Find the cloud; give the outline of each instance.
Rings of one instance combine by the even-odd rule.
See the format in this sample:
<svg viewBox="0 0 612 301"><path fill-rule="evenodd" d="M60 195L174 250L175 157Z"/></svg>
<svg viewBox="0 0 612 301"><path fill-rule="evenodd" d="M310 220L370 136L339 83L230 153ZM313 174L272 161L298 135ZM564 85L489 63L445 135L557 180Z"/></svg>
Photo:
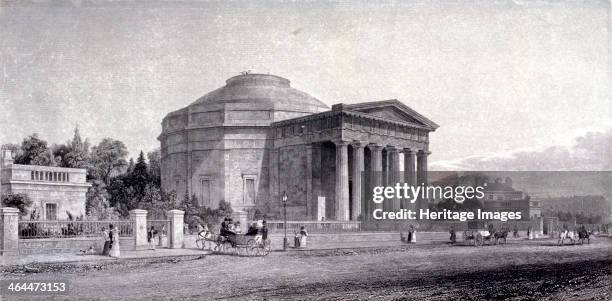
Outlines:
<svg viewBox="0 0 612 301"><path fill-rule="evenodd" d="M606 131L589 132L574 139L574 144L570 146L552 146L542 150L518 150L510 152L471 156L459 159L433 162L430 166L430 170L486 170L495 171L504 170L511 171L515 170L526 171L550 171L554 170L561 171L612 171L612 128Z"/></svg>

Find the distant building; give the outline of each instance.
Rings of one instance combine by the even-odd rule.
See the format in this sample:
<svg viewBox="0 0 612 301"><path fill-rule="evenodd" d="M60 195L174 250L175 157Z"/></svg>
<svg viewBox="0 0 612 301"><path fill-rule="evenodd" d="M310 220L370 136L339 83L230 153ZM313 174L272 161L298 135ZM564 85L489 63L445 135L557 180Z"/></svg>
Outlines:
<svg viewBox="0 0 612 301"><path fill-rule="evenodd" d="M86 169L81 169L28 165L13 164L13 159L10 151L6 150L0 156L0 193L23 193L28 195L33 202L32 209L36 209L39 214L41 219L48 220L58 220L67 219L67 211L76 216L85 215L86 192L91 185L86 182Z"/></svg>
<svg viewBox="0 0 612 301"><path fill-rule="evenodd" d="M531 200L528 194L514 189L510 178L506 178L504 182L499 178L492 182L485 183L483 203L484 210L493 211L508 211L521 212L523 219L534 218L538 218L542 216L541 211L541 205L539 201Z"/></svg>
<svg viewBox="0 0 612 301"><path fill-rule="evenodd" d="M561 212L566 213L568 212L574 215L581 214L586 217L591 216L601 216L604 222L609 221L612 214L612 206L611 202L601 195L588 195L584 196L579 196L557 197L545 198L541 199L542 207L543 212L549 214Z"/></svg>

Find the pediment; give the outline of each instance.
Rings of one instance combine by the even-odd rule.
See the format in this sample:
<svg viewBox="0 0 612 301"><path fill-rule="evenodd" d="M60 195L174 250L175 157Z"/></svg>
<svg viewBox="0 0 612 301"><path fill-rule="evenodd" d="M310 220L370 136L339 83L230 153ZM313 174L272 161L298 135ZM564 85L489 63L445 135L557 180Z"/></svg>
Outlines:
<svg viewBox="0 0 612 301"><path fill-rule="evenodd" d="M367 114L380 118L422 126L434 130L439 127L437 124L423 116L397 100L388 100L386 101L370 102L346 105L345 107L350 110Z"/></svg>
<svg viewBox="0 0 612 301"><path fill-rule="evenodd" d="M418 125L425 126L425 124L410 116L402 112L398 109L394 107L385 107L381 108L377 108L360 111L364 113L385 119L403 122L413 123Z"/></svg>

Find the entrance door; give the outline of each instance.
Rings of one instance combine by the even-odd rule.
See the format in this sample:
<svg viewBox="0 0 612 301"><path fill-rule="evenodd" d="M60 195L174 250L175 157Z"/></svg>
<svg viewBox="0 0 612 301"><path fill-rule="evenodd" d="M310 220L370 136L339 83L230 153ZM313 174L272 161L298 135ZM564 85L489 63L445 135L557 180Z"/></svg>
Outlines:
<svg viewBox="0 0 612 301"><path fill-rule="evenodd" d="M53 203L47 203L45 206L45 214L46 220L57 220L57 204Z"/></svg>

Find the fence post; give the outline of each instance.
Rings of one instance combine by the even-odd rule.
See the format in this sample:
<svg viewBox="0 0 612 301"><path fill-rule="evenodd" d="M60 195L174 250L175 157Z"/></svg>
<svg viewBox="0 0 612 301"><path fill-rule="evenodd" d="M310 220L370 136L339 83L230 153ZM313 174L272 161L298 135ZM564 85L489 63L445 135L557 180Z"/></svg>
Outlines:
<svg viewBox="0 0 612 301"><path fill-rule="evenodd" d="M18 255L18 221L19 209L10 207L4 207L0 209L0 252L2 256L9 255Z"/></svg>
<svg viewBox="0 0 612 301"><path fill-rule="evenodd" d="M146 249L148 244L147 239L147 211L140 209L134 209L129 211L130 220L134 222L133 227L133 234L135 238L135 250L141 250Z"/></svg>
<svg viewBox="0 0 612 301"><path fill-rule="evenodd" d="M184 211L178 210L170 210L166 212L167 219L171 220L170 221L169 238L169 248L182 248L183 246L184 219Z"/></svg>

